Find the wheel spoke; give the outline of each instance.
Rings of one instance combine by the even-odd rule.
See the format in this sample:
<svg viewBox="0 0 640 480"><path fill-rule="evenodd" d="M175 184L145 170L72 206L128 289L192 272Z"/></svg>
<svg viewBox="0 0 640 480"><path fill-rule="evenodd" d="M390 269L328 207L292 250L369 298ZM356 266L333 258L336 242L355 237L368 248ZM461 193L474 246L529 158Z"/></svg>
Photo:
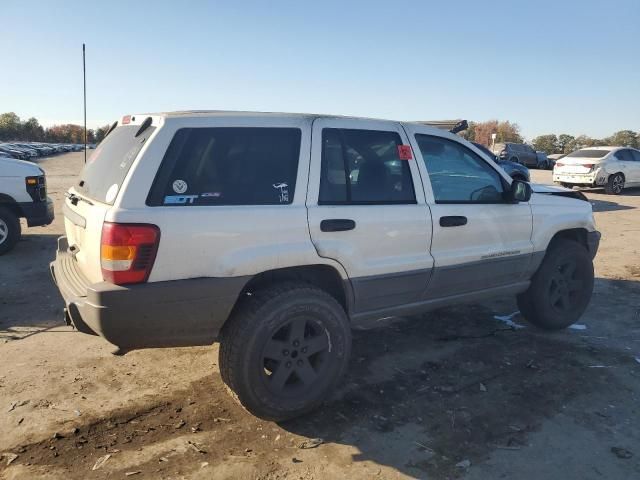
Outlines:
<svg viewBox="0 0 640 480"><path fill-rule="evenodd" d="M300 319L292 320L291 324L289 336L289 340L296 340L301 341L304 339L304 335L306 326L306 319L302 318L298 318Z"/></svg>
<svg viewBox="0 0 640 480"><path fill-rule="evenodd" d="M317 377L317 373L316 372L308 361L307 359L301 359L302 365L296 365L296 372L297 374L305 385L310 385L314 382Z"/></svg>
<svg viewBox="0 0 640 480"><path fill-rule="evenodd" d="M570 292L574 292L579 291L582 289L582 281L580 280L575 280L571 279L573 280L568 281L568 289Z"/></svg>
<svg viewBox="0 0 640 480"><path fill-rule="evenodd" d="M265 347L265 350L263 356L267 358L280 361L283 357L283 351L288 349L288 345L284 342L279 340L271 339Z"/></svg>
<svg viewBox="0 0 640 480"><path fill-rule="evenodd" d="M560 297L562 301L562 308L566 310L566 309L570 308L571 304L569 293L565 291L560 296Z"/></svg>
<svg viewBox="0 0 640 480"><path fill-rule="evenodd" d="M324 332L321 334L311 338L305 342L306 349L306 355L309 356L328 349L329 345L329 342L326 334Z"/></svg>
<svg viewBox="0 0 640 480"><path fill-rule="evenodd" d="M291 375L293 371L285 366L284 362L280 362L278 367L270 378L270 385L277 390L282 390L285 384Z"/></svg>
<svg viewBox="0 0 640 480"><path fill-rule="evenodd" d="M574 262L570 262L570 263L565 264L562 270L562 273L565 278L565 280L570 281L574 278L576 269L576 266Z"/></svg>

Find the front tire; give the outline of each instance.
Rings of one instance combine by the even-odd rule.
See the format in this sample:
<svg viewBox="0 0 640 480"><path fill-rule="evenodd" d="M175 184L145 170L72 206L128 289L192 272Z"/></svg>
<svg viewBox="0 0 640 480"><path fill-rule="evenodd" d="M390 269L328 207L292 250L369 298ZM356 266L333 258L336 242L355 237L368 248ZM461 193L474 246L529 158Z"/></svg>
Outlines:
<svg viewBox="0 0 640 480"><path fill-rule="evenodd" d="M623 192L625 180L623 173L616 173L609 176L605 185L605 192L610 195L618 195Z"/></svg>
<svg viewBox="0 0 640 480"><path fill-rule="evenodd" d="M0 207L0 255L3 255L13 249L15 245L21 237L21 228L19 219L12 211L5 207Z"/></svg>
<svg viewBox="0 0 640 480"><path fill-rule="evenodd" d="M586 249L581 244L570 240L560 239L552 242L538 270L533 276L529 289L517 297L519 309L527 321L538 327L548 330L559 330L567 327L576 322L584 312L589 303L593 291L594 279L594 273L592 260Z"/></svg>
<svg viewBox="0 0 640 480"><path fill-rule="evenodd" d="M346 370L351 350L351 334L349 321L343 308L334 298L322 290L313 286L288 283L274 286L245 297L222 329L220 343L219 362L222 379L238 402L247 410L254 415L267 420L280 421L299 416L317 408L334 388Z"/></svg>

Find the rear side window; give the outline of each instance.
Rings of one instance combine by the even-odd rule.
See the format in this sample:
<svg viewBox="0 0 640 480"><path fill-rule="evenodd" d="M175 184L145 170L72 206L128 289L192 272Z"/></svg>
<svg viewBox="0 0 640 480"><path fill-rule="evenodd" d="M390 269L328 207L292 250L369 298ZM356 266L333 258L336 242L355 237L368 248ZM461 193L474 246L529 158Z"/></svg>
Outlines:
<svg viewBox="0 0 640 480"><path fill-rule="evenodd" d="M407 204L416 203L415 195L408 161L399 159L398 146L402 144L400 137L397 132L383 131L327 128L322 130L322 153L319 204L327 205L336 204Z"/></svg>
<svg viewBox="0 0 640 480"><path fill-rule="evenodd" d="M119 190L133 162L147 140L156 128L152 126L147 128L136 138L136 133L140 130L140 125L124 125L116 128L98 145L81 172L77 190L89 197L102 203L113 204Z"/></svg>
<svg viewBox="0 0 640 480"><path fill-rule="evenodd" d="M187 128L179 130L171 141L146 203L151 206L230 205L270 205L289 204L293 201L300 150L301 130L294 128Z"/></svg>

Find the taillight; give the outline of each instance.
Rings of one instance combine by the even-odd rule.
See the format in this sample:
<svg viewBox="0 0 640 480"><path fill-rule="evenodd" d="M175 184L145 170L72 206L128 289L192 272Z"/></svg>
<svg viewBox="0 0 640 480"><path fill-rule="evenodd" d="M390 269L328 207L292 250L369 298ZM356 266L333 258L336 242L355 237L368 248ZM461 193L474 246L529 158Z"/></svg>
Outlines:
<svg viewBox="0 0 640 480"><path fill-rule="evenodd" d="M555 166L560 167L564 167L562 166L566 165L560 162L556 162Z"/></svg>
<svg viewBox="0 0 640 480"><path fill-rule="evenodd" d="M120 285L146 282L150 274L155 260L160 238L160 231L157 226L149 224L125 224L104 222L102 230L101 249L101 267L104 280L116 284Z"/></svg>
<svg viewBox="0 0 640 480"><path fill-rule="evenodd" d="M583 164L583 166L591 171L593 169L594 165L595 164Z"/></svg>

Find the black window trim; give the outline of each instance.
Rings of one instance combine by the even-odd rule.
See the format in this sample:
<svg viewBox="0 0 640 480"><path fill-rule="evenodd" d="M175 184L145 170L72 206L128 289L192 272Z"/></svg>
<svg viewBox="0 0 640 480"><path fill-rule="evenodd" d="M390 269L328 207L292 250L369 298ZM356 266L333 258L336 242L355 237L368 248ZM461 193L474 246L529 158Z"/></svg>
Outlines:
<svg viewBox="0 0 640 480"><path fill-rule="evenodd" d="M510 185L500 172L496 169L486 160L462 143L452 139L435 135L416 132L414 134L414 138L419 148L418 135L439 139L455 144L461 147L473 156L480 159L483 162L493 171L498 175L503 189L502 195L503 201L483 201L461 200L436 200L431 183L431 176L421 151L420 154L426 172L428 177L429 184L434 201L435 204L470 204L491 205L512 204L513 202L507 199L507 194L510 189Z"/></svg>
<svg viewBox="0 0 640 480"><path fill-rule="evenodd" d="M349 180L346 144L344 136L344 130L367 131L390 133L396 134L402 143L402 138L399 132L394 130L380 130L357 128L348 128L327 126L323 126L320 133L321 141L320 177L319 185L322 180L322 167L324 152L323 135L325 130L337 130L339 134L343 159L343 166L346 180L347 200L343 201L332 201L320 200L320 189L318 193L318 206L360 206L383 205L418 205L413 176L410 167L409 170L410 182L413 193L413 201L399 200L375 201L358 201L348 200L351 196L351 184Z"/></svg>

